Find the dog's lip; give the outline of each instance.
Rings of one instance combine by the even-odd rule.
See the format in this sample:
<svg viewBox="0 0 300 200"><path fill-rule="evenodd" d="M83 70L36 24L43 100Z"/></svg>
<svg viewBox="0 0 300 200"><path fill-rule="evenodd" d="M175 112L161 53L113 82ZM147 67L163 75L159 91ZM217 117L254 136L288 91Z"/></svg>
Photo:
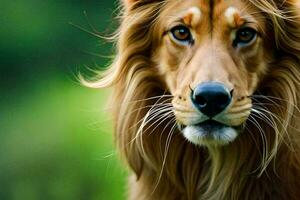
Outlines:
<svg viewBox="0 0 300 200"><path fill-rule="evenodd" d="M199 123L193 126L203 127L202 128L207 130L212 129L219 129L224 127L228 127L228 126L215 120L210 119L208 120L207 120L203 122Z"/></svg>
<svg viewBox="0 0 300 200"><path fill-rule="evenodd" d="M213 119L209 119L207 120L206 120L202 122L196 124L186 125L182 124L180 125L180 129L182 130L189 126L193 126L200 127L206 130L219 129L229 127L239 130L244 125L236 126L231 126L215 120Z"/></svg>

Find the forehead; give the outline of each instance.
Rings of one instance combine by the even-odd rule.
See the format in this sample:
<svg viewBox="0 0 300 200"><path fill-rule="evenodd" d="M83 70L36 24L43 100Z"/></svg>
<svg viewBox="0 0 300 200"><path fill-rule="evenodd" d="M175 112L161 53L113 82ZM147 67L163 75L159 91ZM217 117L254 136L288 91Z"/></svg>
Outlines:
<svg viewBox="0 0 300 200"><path fill-rule="evenodd" d="M230 7L234 7L238 9L246 8L246 7L250 6L250 5L249 1L237 0L188 0L180 1L176 0L178 1L167 1L172 4L173 4L175 10L185 9L191 7L196 7L200 9L203 13L210 14L215 14L215 15L223 11L227 8ZM175 8L177 7L178 9Z"/></svg>
<svg viewBox="0 0 300 200"><path fill-rule="evenodd" d="M177 21L181 20L191 26L195 25L200 22L205 24L212 25L217 23L221 21L225 22L229 26L237 26L244 21L256 21L254 17L250 14L254 13L257 15L259 15L257 11L253 5L249 1L235 0L187 0L183 1L168 1L169 5L165 11L168 17L166 21L173 22L171 21L177 20Z"/></svg>

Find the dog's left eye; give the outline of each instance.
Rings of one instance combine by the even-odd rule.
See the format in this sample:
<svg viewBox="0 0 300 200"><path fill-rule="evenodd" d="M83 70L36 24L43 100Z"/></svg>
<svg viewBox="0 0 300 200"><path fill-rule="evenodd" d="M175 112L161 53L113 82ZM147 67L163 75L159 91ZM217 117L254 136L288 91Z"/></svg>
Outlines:
<svg viewBox="0 0 300 200"><path fill-rule="evenodd" d="M189 44L192 42L192 35L189 29L190 28L188 28L184 26L180 25L181 26L175 26L175 27L171 29L171 32L170 30L173 39L177 42L184 45Z"/></svg>
<svg viewBox="0 0 300 200"><path fill-rule="evenodd" d="M252 28L246 27L247 28L243 28L237 31L235 41L234 39L234 44L235 46L239 44L241 45L245 45L249 44L253 41L254 41L257 35L257 31L256 30Z"/></svg>

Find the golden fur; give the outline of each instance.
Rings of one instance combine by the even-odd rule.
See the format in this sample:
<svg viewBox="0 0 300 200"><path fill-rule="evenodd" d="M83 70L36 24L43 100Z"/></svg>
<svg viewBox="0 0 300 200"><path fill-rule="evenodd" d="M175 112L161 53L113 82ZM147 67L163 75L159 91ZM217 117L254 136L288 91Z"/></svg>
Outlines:
<svg viewBox="0 0 300 200"><path fill-rule="evenodd" d="M117 50L115 58L110 68L99 80L82 82L90 87L99 88L113 86L113 96L111 104L114 108L115 126L115 138L119 151L134 173L130 178L129 187L129 199L256 199L300 199L300 121L299 117L300 62L300 23L295 0L257 0L243 1L233 0L229 1L221 0L125 0L119 29L116 35L117 41ZM211 81L219 81L234 89L233 102L220 121L233 126L243 124L243 130L234 141L227 144L219 144L206 140L203 145L195 145L185 139L177 126L190 124L198 116L188 100L191 88L202 82ZM234 29L244 23L245 18L255 22L251 26L259 29L261 34L255 43L245 49L234 50L227 43L230 39L229 28ZM178 17L196 33L199 43L192 50L175 43L165 32L176 23Z"/></svg>

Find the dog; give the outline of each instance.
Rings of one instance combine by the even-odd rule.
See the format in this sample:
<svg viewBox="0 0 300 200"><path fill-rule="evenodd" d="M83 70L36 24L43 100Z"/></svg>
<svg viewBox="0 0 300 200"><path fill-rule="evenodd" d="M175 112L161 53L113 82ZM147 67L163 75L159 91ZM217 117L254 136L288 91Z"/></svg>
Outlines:
<svg viewBox="0 0 300 200"><path fill-rule="evenodd" d="M299 116L300 66L300 23L297 1L287 0L121 0L120 26L116 34L116 55L109 69L96 81L82 81L85 85L96 88L113 87L112 105L115 123L115 140L122 157L132 171L128 185L128 198L136 200L177 199L214 199L218 200L225 199L300 199L300 120Z"/></svg>

